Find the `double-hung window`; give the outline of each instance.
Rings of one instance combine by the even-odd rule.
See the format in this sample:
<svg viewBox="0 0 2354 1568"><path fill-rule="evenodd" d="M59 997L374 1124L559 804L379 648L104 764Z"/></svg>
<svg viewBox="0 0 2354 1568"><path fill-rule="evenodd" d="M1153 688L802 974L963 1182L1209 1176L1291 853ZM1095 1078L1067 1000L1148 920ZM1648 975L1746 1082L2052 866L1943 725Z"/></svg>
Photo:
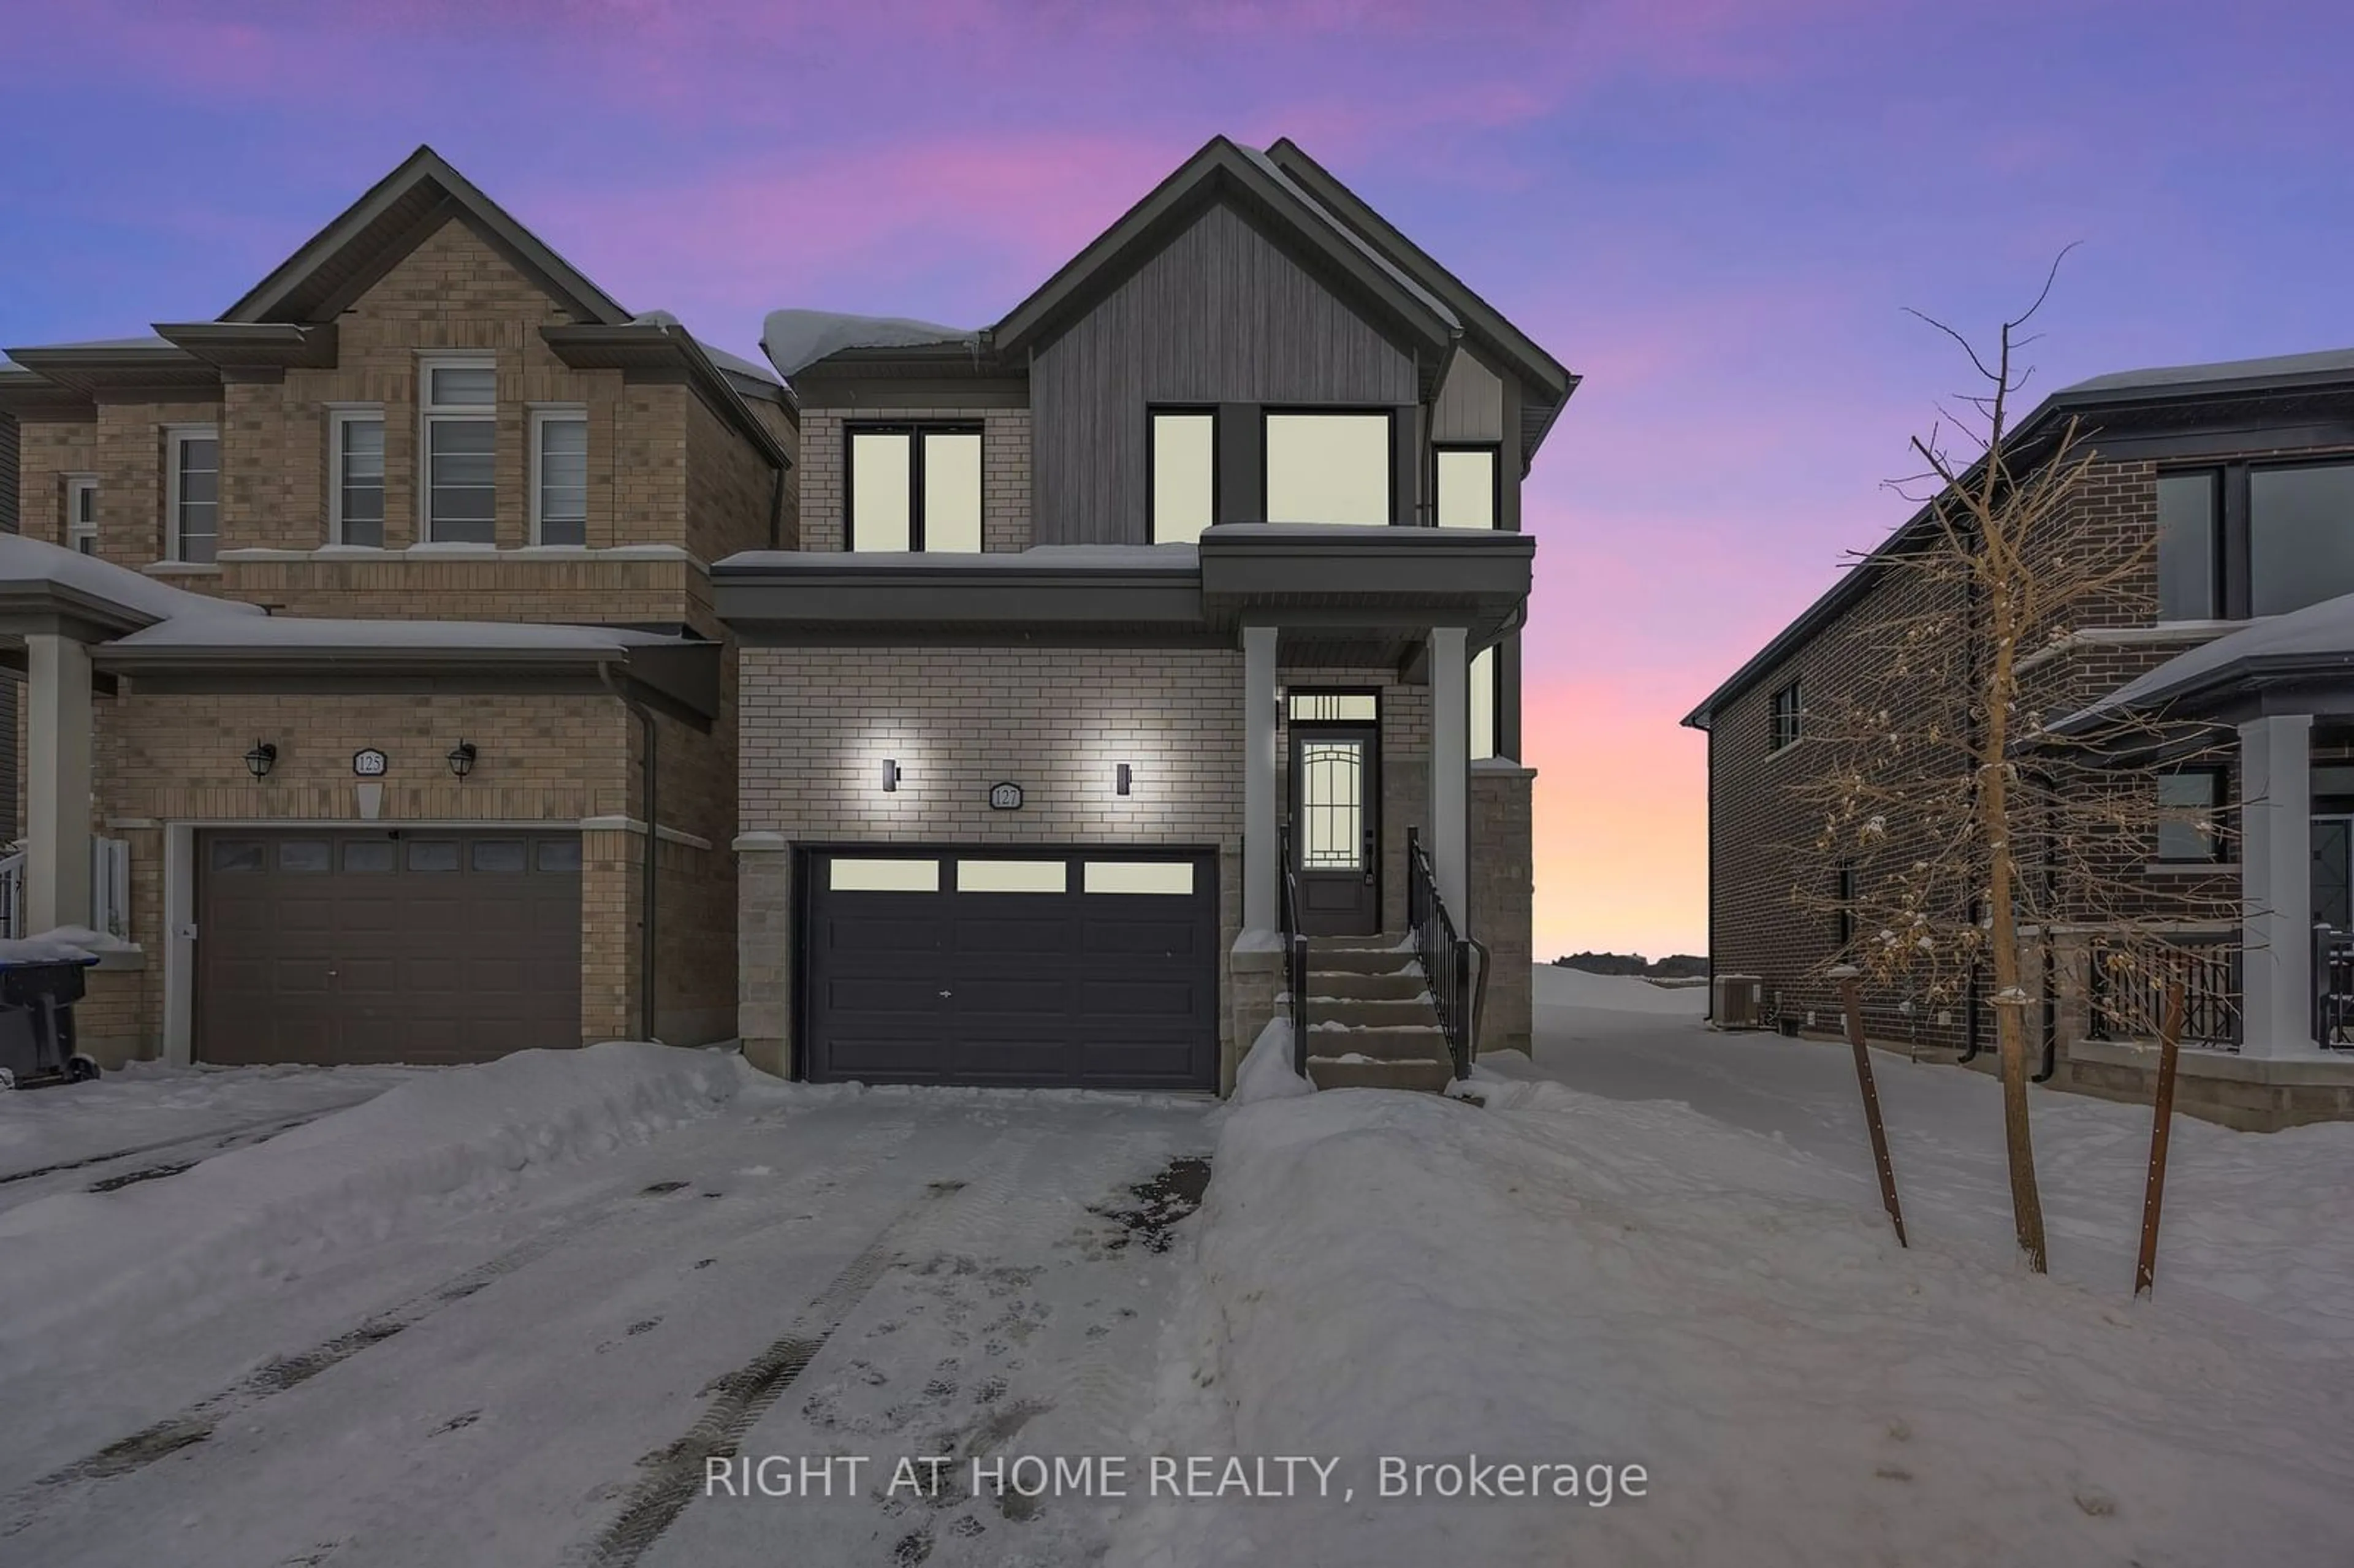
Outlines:
<svg viewBox="0 0 2354 1568"><path fill-rule="evenodd" d="M1316 412L1269 409L1264 413L1265 521L1277 524L1388 524L1394 520L1394 420L1388 410Z"/></svg>
<svg viewBox="0 0 2354 1568"><path fill-rule="evenodd" d="M423 466L423 537L435 543L495 544L495 504L496 369L488 355L430 357L420 366Z"/></svg>
<svg viewBox="0 0 2354 1568"><path fill-rule="evenodd" d="M385 503L385 426L380 408L332 409L329 418L329 539L334 544L377 547L384 544Z"/></svg>
<svg viewBox="0 0 2354 1568"><path fill-rule="evenodd" d="M863 552L980 553L982 548L982 471L981 429L970 427L862 426L848 431L847 548Z"/></svg>
<svg viewBox="0 0 2354 1568"><path fill-rule="evenodd" d="M1803 710L1800 684L1794 681L1773 693L1771 702L1767 752L1777 752L1795 743L1800 736Z"/></svg>
<svg viewBox="0 0 2354 1568"><path fill-rule="evenodd" d="M165 559L183 563L207 564L216 560L218 530L219 446L217 429L213 427L175 427L166 430Z"/></svg>
<svg viewBox="0 0 2354 1568"><path fill-rule="evenodd" d="M576 407L551 407L534 409L531 421L533 543L549 546L584 546L587 542L588 447L588 425L585 410Z"/></svg>
<svg viewBox="0 0 2354 1568"><path fill-rule="evenodd" d="M97 551L97 504L98 481L94 475L72 475L66 480L66 520L65 541L68 547L84 555L95 555Z"/></svg>
<svg viewBox="0 0 2354 1568"><path fill-rule="evenodd" d="M1214 522L1217 475L1215 414L1206 408L1155 408L1150 414L1150 538L1154 544L1193 542Z"/></svg>

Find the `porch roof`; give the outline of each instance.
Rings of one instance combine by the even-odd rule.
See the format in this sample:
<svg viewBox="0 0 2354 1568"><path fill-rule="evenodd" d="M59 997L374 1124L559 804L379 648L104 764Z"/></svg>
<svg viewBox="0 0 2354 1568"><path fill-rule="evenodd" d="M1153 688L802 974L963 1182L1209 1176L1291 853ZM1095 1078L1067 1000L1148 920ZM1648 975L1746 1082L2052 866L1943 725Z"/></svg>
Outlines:
<svg viewBox="0 0 2354 1568"><path fill-rule="evenodd" d="M2342 708L2354 694L2354 593L2285 613L2266 617L2181 654L2049 726L2058 736L2078 736L2122 719L2161 712L2177 717L2234 716L2239 709L2292 712Z"/></svg>
<svg viewBox="0 0 2354 1568"><path fill-rule="evenodd" d="M0 534L0 635L59 630L90 641L117 636L178 618L261 619L265 613L257 606L184 590L108 561L20 535Z"/></svg>

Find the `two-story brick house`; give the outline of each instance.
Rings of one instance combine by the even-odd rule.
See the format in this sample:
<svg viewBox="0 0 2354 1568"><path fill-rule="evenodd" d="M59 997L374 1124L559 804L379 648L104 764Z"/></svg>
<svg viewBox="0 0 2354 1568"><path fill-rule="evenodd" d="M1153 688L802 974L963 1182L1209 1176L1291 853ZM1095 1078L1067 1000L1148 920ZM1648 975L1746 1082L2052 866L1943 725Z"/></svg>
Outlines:
<svg viewBox="0 0 2354 1568"><path fill-rule="evenodd" d="M135 339L10 349L0 404L20 431L11 498L22 536L0 542L0 632L23 690L25 927L107 925L123 944L93 976L80 1029L101 1059L450 1061L619 1036L705 1043L734 1033L735 661L707 563L748 549L794 544L796 408L771 372L706 349L667 315L628 312L427 149L420 149L214 321L164 324Z"/></svg>
<svg viewBox="0 0 2354 1568"><path fill-rule="evenodd" d="M2180 1105L2196 1114L2250 1128L2354 1115L2353 1005L2354 762L2354 351L2106 375L2052 394L2015 430L2014 461L2038 461L2065 420L2080 419L2094 457L2049 547L2105 550L2139 565L2109 605L2026 651L2020 666L2031 716L2058 736L2087 736L2124 714L2188 737L2171 758L2121 757L2120 786L2147 792L2148 842L2084 849L2124 868L2126 906L2137 923L2168 930L2191 993ZM1834 758L1808 736L1808 719L1886 659L1892 603L1924 591L1918 574L1887 568L1931 528L1925 510L1752 657L1683 721L1708 734L1711 963L1714 972L1762 979L1769 1018L1831 1028L1839 1003L1826 973L1858 938L1829 893L1835 871L1801 849L1813 836L1805 785ZM2111 995L2095 959L2118 914L2115 908L2063 908L2048 927L2025 932L2022 958L2042 1079L2065 1089L2147 1100L2154 1075L2153 1008ZM1991 1010L1884 991L1866 995L1869 1030L1892 1044L1956 1049L1981 1066L1992 1061Z"/></svg>
<svg viewBox="0 0 2354 1568"><path fill-rule="evenodd" d="M741 641L740 1029L748 1056L777 1071L825 1079L1217 1088L1277 1007L1287 932L1311 938L1304 1001L1317 1080L1436 1085L1471 1028L1437 933L1448 925L1488 954L1480 1044L1525 1047L1530 1031L1531 771L1521 766L1520 650L1534 543L1522 529L1521 482L1576 377L1289 142L1261 152L1214 140L1004 317L978 332L780 311L763 342L802 408L799 547L744 553L716 566L719 612ZM1406 970L1409 927L1422 932L1426 973Z"/></svg>

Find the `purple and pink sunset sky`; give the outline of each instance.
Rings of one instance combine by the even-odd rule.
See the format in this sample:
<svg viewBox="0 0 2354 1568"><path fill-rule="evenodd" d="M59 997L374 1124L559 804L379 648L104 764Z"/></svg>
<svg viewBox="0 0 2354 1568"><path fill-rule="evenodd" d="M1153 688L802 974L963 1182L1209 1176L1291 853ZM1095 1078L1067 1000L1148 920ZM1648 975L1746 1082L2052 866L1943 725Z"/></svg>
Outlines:
<svg viewBox="0 0 2354 1568"><path fill-rule="evenodd" d="M1896 0L1258 0L736 4L736 0L537 0L181 5L5 3L12 132L0 218L0 344L121 335L218 313L420 142L429 142L629 308L673 310L709 341L751 355L765 310L791 304L981 324L1000 315L1214 132L1260 145L1288 133L1585 377L1527 482L1540 582L1529 632L1525 759L1537 768L1537 955L1585 948L1700 950L1705 936L1704 740L1676 721L1909 509L1882 486L1967 369L1906 305L1981 332L2026 303L2061 246L2080 240L2041 318L2032 392L2112 369L2344 346L2354 201L2354 11L2329 0L1985 0L1974 5Z"/></svg>

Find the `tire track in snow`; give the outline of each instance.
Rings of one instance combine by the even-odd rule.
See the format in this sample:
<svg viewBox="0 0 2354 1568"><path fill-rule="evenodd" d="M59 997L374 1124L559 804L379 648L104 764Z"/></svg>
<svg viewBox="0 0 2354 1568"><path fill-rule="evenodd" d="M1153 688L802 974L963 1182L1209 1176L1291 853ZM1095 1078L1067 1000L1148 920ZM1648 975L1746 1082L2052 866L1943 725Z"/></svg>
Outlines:
<svg viewBox="0 0 2354 1568"><path fill-rule="evenodd" d="M1035 1132L1002 1140L980 1175L962 1180L932 1181L925 1194L901 1210L826 1287L794 1317L785 1333L748 1363L708 1384L712 1401L685 1436L640 1460L651 1472L626 1491L619 1513L598 1534L566 1552L564 1568L631 1568L692 1503L704 1485L706 1459L736 1457L747 1435L822 1350L832 1334L887 1271L931 1247L952 1221L969 1228L974 1208L1003 1213L1025 1156L1037 1140Z"/></svg>
<svg viewBox="0 0 2354 1568"><path fill-rule="evenodd" d="M20 1171L0 1173L0 1187L90 1170L147 1155L211 1147L197 1158L180 1164L168 1157L154 1163L157 1174L176 1174L217 1155L260 1143L334 1113L369 1102L376 1093L326 1105L302 1113L271 1117ZM109 1191L142 1180L155 1179L133 1172L89 1185L59 1183L57 1191ZM46 1192L9 1192L10 1206L50 1194ZM162 1167L177 1164L177 1170L164 1171Z"/></svg>

